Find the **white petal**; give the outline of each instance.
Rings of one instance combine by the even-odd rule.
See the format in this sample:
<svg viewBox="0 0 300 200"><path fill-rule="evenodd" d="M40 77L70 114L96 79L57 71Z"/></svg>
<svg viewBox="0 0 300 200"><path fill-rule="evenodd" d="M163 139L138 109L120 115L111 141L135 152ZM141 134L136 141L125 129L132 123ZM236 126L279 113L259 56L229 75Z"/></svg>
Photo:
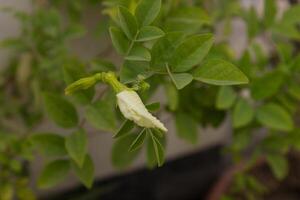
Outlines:
<svg viewBox="0 0 300 200"><path fill-rule="evenodd" d="M125 90L117 94L117 102L121 112L128 119L134 121L137 125L148 128L157 128L162 130L166 132L167 130L165 126L155 117L150 113L148 111L140 98L137 93L133 91L129 91Z"/></svg>

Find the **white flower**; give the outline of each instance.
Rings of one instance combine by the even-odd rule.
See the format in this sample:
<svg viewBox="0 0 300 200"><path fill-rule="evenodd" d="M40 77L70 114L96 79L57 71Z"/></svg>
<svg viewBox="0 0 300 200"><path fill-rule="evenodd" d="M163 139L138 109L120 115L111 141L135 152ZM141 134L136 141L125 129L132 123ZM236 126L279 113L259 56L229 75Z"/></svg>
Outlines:
<svg viewBox="0 0 300 200"><path fill-rule="evenodd" d="M138 125L142 127L151 128L157 128L161 130L166 132L167 128L155 117L150 113L148 111L137 93L133 91L125 90L116 95L117 97L117 102L121 112L126 118L133 121Z"/></svg>

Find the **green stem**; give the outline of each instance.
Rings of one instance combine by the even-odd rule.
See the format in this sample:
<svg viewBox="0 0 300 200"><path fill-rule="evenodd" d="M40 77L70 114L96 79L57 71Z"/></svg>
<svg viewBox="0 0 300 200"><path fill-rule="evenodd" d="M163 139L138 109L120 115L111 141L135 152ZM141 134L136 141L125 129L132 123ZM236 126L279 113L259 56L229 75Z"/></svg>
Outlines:
<svg viewBox="0 0 300 200"><path fill-rule="evenodd" d="M176 85L176 82L170 70L168 63L166 63L166 66L167 72L171 79L174 84Z"/></svg>

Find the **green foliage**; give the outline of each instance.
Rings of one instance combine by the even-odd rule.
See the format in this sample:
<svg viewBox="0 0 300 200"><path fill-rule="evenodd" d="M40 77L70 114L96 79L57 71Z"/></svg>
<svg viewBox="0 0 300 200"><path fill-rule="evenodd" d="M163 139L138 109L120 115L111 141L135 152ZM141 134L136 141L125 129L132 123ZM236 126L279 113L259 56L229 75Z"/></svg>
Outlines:
<svg viewBox="0 0 300 200"><path fill-rule="evenodd" d="M38 181L38 185L42 188L48 188L53 186L63 181L68 174L70 169L70 162L66 160L56 160L47 164L41 174Z"/></svg>
<svg viewBox="0 0 300 200"><path fill-rule="evenodd" d="M269 103L258 108L256 115L258 122L267 127L275 130L282 131L289 131L293 129L293 122L292 118L288 112L285 109L278 105L273 103Z"/></svg>
<svg viewBox="0 0 300 200"><path fill-rule="evenodd" d="M150 104L144 107L155 114L167 113L174 118L177 136L193 144L198 140L198 127L219 127L227 116L232 116L232 143L228 148L234 161L246 160L244 152L254 160L258 157L266 155L270 168L278 179L283 179L287 174L288 169L287 160L284 154L288 152L290 144L294 149L299 149L297 117L300 94L299 90L300 64L298 42L300 38L298 27L299 21L299 5L290 6L279 18L277 4L272 0L266 0L263 15L259 16L254 8L244 9L238 1L172 1L151 0L57 1L46 1L45 5L35 2L34 9L29 13L6 9L19 20L21 27L21 34L13 38L8 38L1 42L1 47L11 49L13 53L9 65L0 72L0 100L2 107L0 113L0 195L8 199L26 194L31 195L24 163L33 159L35 152L42 154L46 159L56 159L47 164L38 182L44 188L54 186L63 180L71 169L82 183L88 188L92 187L94 176L94 164L87 151L88 133L94 129L113 133L112 162L119 170L129 166L144 148L148 167L160 166L164 163L166 139L164 133L153 126L145 113L136 108L135 100L130 99L124 107L125 113L119 112L120 102L112 91L107 89L105 84L110 86L118 92L125 89L137 92L144 103L150 102L154 95L163 87L166 101ZM235 184L231 187L243 194L239 198L258 199L264 190L258 180L244 172L235 177ZM247 29L246 47L239 58L230 46L228 38L236 18L244 21ZM82 18L93 5L104 9L99 12L109 17L101 16L97 30L91 30L82 23ZM94 41L99 40L101 44L92 55L82 45L84 56L76 56L77 50L73 48L74 40L83 36ZM67 136L37 129L46 115L58 126L70 130ZM258 130L268 132L266 138L260 138L258 144L254 144ZM62 96L65 87L72 85L77 90L66 90L66 95L71 95L70 99ZM259 42L262 38L273 43L267 49ZM105 60L113 55L112 51L116 51L117 55L111 60ZM219 24L224 25L224 32L219 33ZM248 149L250 142L254 147L254 151ZM230 189L230 195L235 199L235 190L232 195Z"/></svg>
<svg viewBox="0 0 300 200"><path fill-rule="evenodd" d="M87 139L86 134L83 130L79 130L74 132L66 138L65 145L67 151L69 155L76 163L80 168L83 166L85 159L87 151Z"/></svg>
<svg viewBox="0 0 300 200"><path fill-rule="evenodd" d="M196 80L206 83L216 85L228 85L245 84L249 82L248 78L235 66L234 65L223 60L217 59L212 59L214 60L209 60L204 63L193 72L194 78Z"/></svg>
<svg viewBox="0 0 300 200"><path fill-rule="evenodd" d="M45 108L47 112L49 117L58 125L64 128L70 128L75 127L78 123L78 118L76 110L74 106L68 101L61 96L54 94L48 93L44 93L44 98Z"/></svg>

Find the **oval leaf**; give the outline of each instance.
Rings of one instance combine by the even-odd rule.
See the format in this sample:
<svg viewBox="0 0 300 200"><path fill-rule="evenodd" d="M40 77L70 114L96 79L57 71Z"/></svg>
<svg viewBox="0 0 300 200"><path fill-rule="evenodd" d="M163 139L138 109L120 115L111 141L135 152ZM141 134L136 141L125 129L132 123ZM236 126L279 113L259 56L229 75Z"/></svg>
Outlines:
<svg viewBox="0 0 300 200"><path fill-rule="evenodd" d="M74 170L76 175L85 186L90 189L92 186L94 179L94 165L92 160L90 156L88 155L87 155L84 160L84 162L81 168L76 164L74 163L72 163L72 167Z"/></svg>
<svg viewBox="0 0 300 200"><path fill-rule="evenodd" d="M67 176L70 169L70 162L66 160L56 160L46 165L40 176L38 180L38 183L39 187L44 188L48 188L53 186L59 183L64 180L65 177Z"/></svg>
<svg viewBox="0 0 300 200"><path fill-rule="evenodd" d="M135 14L136 17L139 23L140 27L150 25L155 19L159 13L160 12L161 4L161 0L141 0L136 9Z"/></svg>
<svg viewBox="0 0 300 200"><path fill-rule="evenodd" d="M272 103L268 104L260 107L257 112L256 117L258 121L259 122L263 125L275 130L282 131L289 131L293 129L293 122L292 118L289 113L280 106L276 104Z"/></svg>
<svg viewBox="0 0 300 200"><path fill-rule="evenodd" d="M124 34L120 29L115 27L111 27L109 30L112 43L114 47L117 51L119 54L124 55L127 53L129 46L129 42L125 35Z"/></svg>
<svg viewBox="0 0 300 200"><path fill-rule="evenodd" d="M48 114L51 119L58 125L64 128L70 128L75 127L78 123L78 118L76 110L74 106L68 101L62 97L54 94L46 93L45 92L44 97L45 107Z"/></svg>
<svg viewBox="0 0 300 200"><path fill-rule="evenodd" d="M134 61L150 61L151 59L151 55L149 51L149 50L144 47L140 45L135 45L130 51L128 55L124 58L127 60Z"/></svg>
<svg viewBox="0 0 300 200"><path fill-rule="evenodd" d="M123 7L119 7L118 13L119 21L120 19L120 24L121 28L125 34L130 40L134 40L135 36L136 38L137 30L137 22L135 16L133 16L127 8Z"/></svg>
<svg viewBox="0 0 300 200"><path fill-rule="evenodd" d="M196 80L201 81L205 83L216 85L228 85L245 84L249 82L247 77L245 76L241 70L232 64L221 59L213 59L206 62L195 70L193 73L195 81Z"/></svg>
<svg viewBox="0 0 300 200"><path fill-rule="evenodd" d="M244 126L248 124L253 120L254 116L254 111L252 107L250 106L248 102L243 99L239 99L239 100L235 106L233 112L233 125L235 128L239 128Z"/></svg>
<svg viewBox="0 0 300 200"><path fill-rule="evenodd" d="M218 93L216 103L216 107L221 110L225 109L229 109L234 103L236 99L237 95L233 89L231 89L233 88L228 86L224 86L220 88Z"/></svg>
<svg viewBox="0 0 300 200"><path fill-rule="evenodd" d="M75 132L74 132L69 136L66 138L65 145L69 155L77 164L80 168L83 165L84 161L87 151L87 137L84 131L85 130L79 130Z"/></svg>
<svg viewBox="0 0 300 200"><path fill-rule="evenodd" d="M184 72L189 70L201 62L204 57L206 56L213 44L214 39L212 35L210 34L200 34L202 35L198 35L192 36L188 38L181 44L177 47L173 55L170 60L170 65L173 73L174 72Z"/></svg>
<svg viewBox="0 0 300 200"><path fill-rule="evenodd" d="M141 30L140 30L138 35L136 41L141 42L148 41L160 38L164 36L164 32L160 29L158 27L152 26L144 26L146 27L142 27Z"/></svg>

